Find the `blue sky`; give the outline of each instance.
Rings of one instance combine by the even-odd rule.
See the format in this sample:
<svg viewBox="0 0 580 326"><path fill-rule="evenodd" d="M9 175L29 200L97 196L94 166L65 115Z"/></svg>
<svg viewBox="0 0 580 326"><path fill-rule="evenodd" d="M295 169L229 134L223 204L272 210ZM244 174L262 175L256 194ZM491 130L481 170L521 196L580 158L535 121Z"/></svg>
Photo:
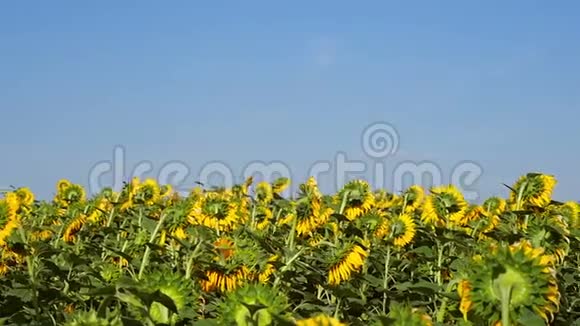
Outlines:
<svg viewBox="0 0 580 326"><path fill-rule="evenodd" d="M575 149L580 133L576 126L580 117L580 3L562 0L556 5L544 1L426 2L380 2L294 1L282 5L264 1L224 2L157 1L39 2L12 1L0 3L0 108L2 125L0 185L30 186L41 198L49 198L60 177L87 185L92 167L102 160L112 160L114 146L125 148L128 170L146 159L158 170L168 162L179 161L191 169L191 182L207 162L222 161L237 173L252 161L282 161L290 167L297 182L303 180L313 162L333 159L338 151L346 153L349 159L370 161L361 148L361 135L365 127L382 120L396 127L400 142L397 154L385 161L388 177L400 161L420 162L427 160L439 166L446 181L454 166L466 160L476 162L484 171L475 186L482 197L506 194L501 183L512 184L519 175L535 170L556 175L559 181L555 195L559 200L578 200L580 153ZM323 189L332 190L331 176L321 181Z"/></svg>

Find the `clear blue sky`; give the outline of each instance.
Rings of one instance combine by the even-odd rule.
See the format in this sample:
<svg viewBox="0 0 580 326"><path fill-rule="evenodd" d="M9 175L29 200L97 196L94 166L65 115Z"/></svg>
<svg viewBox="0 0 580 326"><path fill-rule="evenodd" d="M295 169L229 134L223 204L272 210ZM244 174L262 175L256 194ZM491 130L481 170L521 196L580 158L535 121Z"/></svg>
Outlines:
<svg viewBox="0 0 580 326"><path fill-rule="evenodd" d="M580 199L580 153L577 146L580 137L580 4L575 1L499 1L383 2L291 1L283 5L270 2L118 1L5 1L0 4L0 104L2 128L0 171L0 185L29 186L43 198L50 197L59 177L86 184L90 170L98 161L111 160L114 146L125 146L128 169L143 160L150 160L156 169L170 161L181 161L192 169L192 181L206 162L220 160L239 172L250 162L279 160L289 165L298 181L302 181L309 166L316 161L333 159L338 150L347 153L349 159L367 159L361 148L361 134L366 125L385 120L396 127L401 140L398 155L387 160L387 177L399 160L434 161L448 175L455 164L467 160L478 162L484 171L477 184L482 197L505 193L502 183L511 184L518 176L529 171L542 171L558 177L557 200ZM325 180L323 187L333 189Z"/></svg>

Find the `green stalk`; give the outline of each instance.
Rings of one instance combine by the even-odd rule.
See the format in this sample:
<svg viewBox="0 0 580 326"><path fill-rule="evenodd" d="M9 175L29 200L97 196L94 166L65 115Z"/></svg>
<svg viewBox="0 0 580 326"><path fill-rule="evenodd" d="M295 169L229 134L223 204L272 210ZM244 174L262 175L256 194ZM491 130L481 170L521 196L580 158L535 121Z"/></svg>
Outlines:
<svg viewBox="0 0 580 326"><path fill-rule="evenodd" d="M293 219L289 237L288 242L287 242L290 252L293 252L294 250L294 243L295 239L296 227L298 218L297 214Z"/></svg>
<svg viewBox="0 0 580 326"><path fill-rule="evenodd" d="M389 244L387 251L387 253L384 266L384 271L383 288L385 291L383 294L383 300L382 305L383 313L386 313L387 307L387 300L388 296L386 292L388 288L388 281L390 264L391 252L391 247Z"/></svg>
<svg viewBox="0 0 580 326"><path fill-rule="evenodd" d="M502 326L510 326L510 308L509 306L511 298L511 285L510 287L501 289L501 308Z"/></svg>
<svg viewBox="0 0 580 326"><path fill-rule="evenodd" d="M151 251L151 247L147 246L143 257L138 275L138 279L141 279L145 268L148 263L149 257ZM149 243L149 245L153 243L156 237L156 236L160 229L167 215L166 214L162 214L157 224L155 229L150 238Z"/></svg>
<svg viewBox="0 0 580 326"><path fill-rule="evenodd" d="M339 314L341 302L341 298L340 297L337 299L337 303L334 314L334 318L337 319L339 318Z"/></svg>
<svg viewBox="0 0 580 326"><path fill-rule="evenodd" d="M27 252L26 257L27 268L30 284L31 284L32 300L35 312L35 319L38 319L40 312L40 308L38 300L38 289L35 274L34 266L34 262L29 254ZM21 239L23 243L28 244L26 236L21 224L18 228Z"/></svg>

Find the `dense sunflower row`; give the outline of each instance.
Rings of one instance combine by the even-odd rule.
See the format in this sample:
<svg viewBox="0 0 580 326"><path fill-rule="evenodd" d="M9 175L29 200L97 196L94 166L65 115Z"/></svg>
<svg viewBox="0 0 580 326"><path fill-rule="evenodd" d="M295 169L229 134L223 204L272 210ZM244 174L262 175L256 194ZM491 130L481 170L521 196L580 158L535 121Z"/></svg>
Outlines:
<svg viewBox="0 0 580 326"><path fill-rule="evenodd" d="M299 186L299 191L292 199L280 196L291 183L287 178L254 184L252 179L229 189L195 188L185 197L153 180L134 179L119 192L107 189L89 199L82 186L66 180L59 181L53 201L36 201L30 189L21 188L5 193L0 202L0 318L6 324L45 325L189 325L193 324L236 325L570 325L580 322L579 256L577 252L580 224L580 205L573 201L562 203L551 200L556 181L553 176L535 173L522 176L510 188L509 198L492 197L479 204L469 203L452 184L425 189L415 185L400 193L373 188L363 180L350 181L334 195L323 194L312 177Z"/></svg>

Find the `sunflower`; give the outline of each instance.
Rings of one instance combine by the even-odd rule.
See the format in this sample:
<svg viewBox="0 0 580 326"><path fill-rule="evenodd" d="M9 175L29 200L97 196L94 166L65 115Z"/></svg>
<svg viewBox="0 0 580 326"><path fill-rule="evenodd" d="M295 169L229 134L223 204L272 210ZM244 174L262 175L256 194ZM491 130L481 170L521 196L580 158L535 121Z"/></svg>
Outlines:
<svg viewBox="0 0 580 326"><path fill-rule="evenodd" d="M305 184L300 185L300 192L299 197L296 201L292 201L289 208L289 212L280 224L285 224L282 222L289 222L296 218L296 230L299 236L302 236L310 234L323 225L327 223L333 212L332 208L326 206L323 201L322 195L318 188L316 181L311 176Z"/></svg>
<svg viewBox="0 0 580 326"><path fill-rule="evenodd" d="M276 270L275 264L279 257L278 255L272 255L267 261L264 268L259 272L257 278L260 283L267 283L270 279L273 274Z"/></svg>
<svg viewBox="0 0 580 326"><path fill-rule="evenodd" d="M423 203L425 195L422 187L418 185L414 185L409 188L403 192L401 196L403 203L405 207L405 213L412 213L419 209Z"/></svg>
<svg viewBox="0 0 580 326"><path fill-rule="evenodd" d="M154 293L158 291L170 298L174 305L177 311L175 312L170 311L166 306L158 302L152 302L149 308L149 314L152 320L157 324L173 325L183 318L179 316L186 310L187 306L195 302L193 282L186 280L181 274L168 270L161 270L145 274L145 276L140 282L139 286L145 293Z"/></svg>
<svg viewBox="0 0 580 326"><path fill-rule="evenodd" d="M298 219L296 226L296 230L299 236L303 236L311 233L328 221L333 211L331 208L323 206L323 204L320 198L310 198L306 197L299 200L296 210L296 216Z"/></svg>
<svg viewBox="0 0 580 326"><path fill-rule="evenodd" d="M273 193L274 193L271 185L267 182L264 181L257 184L255 192L256 200L258 203L269 204L273 199Z"/></svg>
<svg viewBox="0 0 580 326"><path fill-rule="evenodd" d="M272 188L273 192L279 195L280 194L286 190L290 184L290 179L285 177L281 177L277 179L272 183Z"/></svg>
<svg viewBox="0 0 580 326"><path fill-rule="evenodd" d="M225 271L214 269L210 270L205 273L206 279L201 281L201 286L204 292L212 292L216 291L221 292L229 292L238 288L250 280L252 274L249 268L243 265L242 265L230 271Z"/></svg>
<svg viewBox="0 0 580 326"><path fill-rule="evenodd" d="M383 211L396 205L402 202L402 198L395 194L386 191L381 189L374 192L374 207L379 210Z"/></svg>
<svg viewBox="0 0 580 326"><path fill-rule="evenodd" d="M219 325L275 325L275 319L285 319L289 317L288 308L290 307L288 297L282 292L274 288L261 284L247 284L227 294L224 299L218 305Z"/></svg>
<svg viewBox="0 0 580 326"><path fill-rule="evenodd" d="M220 259L227 260L233 256L235 251L235 245L233 241L229 238L224 237L220 238L214 242L214 247L218 255L215 259L218 260Z"/></svg>
<svg viewBox="0 0 580 326"><path fill-rule="evenodd" d="M469 300L473 305L467 305L477 316L490 320L498 320L504 317L515 321L526 310L531 310L540 316L548 323L552 320L554 313L558 312L560 296L553 266L554 262L552 257L545 254L543 249L533 247L529 241L523 241L509 246L497 246L484 256L481 261L473 261L469 268L468 279L470 285ZM502 316L498 313L503 310Z"/></svg>
<svg viewBox="0 0 580 326"><path fill-rule="evenodd" d="M5 195L6 198L0 199L0 246L6 246L6 239L20 226L21 220L20 216L18 214L19 206L20 206L18 198L15 193L10 192Z"/></svg>
<svg viewBox="0 0 580 326"><path fill-rule="evenodd" d="M350 280L353 273L359 272L362 268L369 254L369 243L364 241L361 245L356 243L350 245L347 250L344 250L335 263L331 265L328 275L328 284L335 286L345 281Z"/></svg>
<svg viewBox="0 0 580 326"><path fill-rule="evenodd" d="M336 205L340 206L344 205L344 209L343 214L351 221L361 216L369 211L373 206L375 201L375 197L368 183L362 180L354 180L347 183L334 197L334 201Z"/></svg>
<svg viewBox="0 0 580 326"><path fill-rule="evenodd" d="M76 241L77 238L76 235L81 229L86 222L87 220L86 216L83 214L79 214L79 215L71 220L66 227L62 237L63 240L68 243L72 243Z"/></svg>
<svg viewBox="0 0 580 326"><path fill-rule="evenodd" d="M82 186L77 184L73 184L67 180L60 180L57 185L57 193L54 200L61 208L68 208L71 204L76 203L84 202L86 199L86 194L85 190Z"/></svg>
<svg viewBox="0 0 580 326"><path fill-rule="evenodd" d="M471 293L472 287L468 279L464 279L459 282L457 287L457 291L460 298L459 310L463 315L464 320L468 320L468 312L473 308L473 303L471 300Z"/></svg>
<svg viewBox="0 0 580 326"><path fill-rule="evenodd" d="M240 221L238 209L239 205L232 198L233 194L228 191L223 191L219 192L208 192L193 203L193 206L189 212L188 217L188 221L194 225L203 225L218 231L230 231L234 229Z"/></svg>
<svg viewBox="0 0 580 326"><path fill-rule="evenodd" d="M25 187L26 188L20 188L18 189L14 192L18 198L21 205L24 206L29 207L33 204L35 199L34 195L30 189Z"/></svg>
<svg viewBox="0 0 580 326"><path fill-rule="evenodd" d="M416 224L412 216L408 212L400 215L394 215L390 217L383 216L380 223L374 233L376 237L389 240L398 248L402 248L411 243L416 233Z"/></svg>
<svg viewBox="0 0 580 326"><path fill-rule="evenodd" d="M512 187L512 191L510 193L509 199L511 206L515 209L520 209L532 206L539 207L543 207L547 205L551 202L551 198L554 188L557 183L556 179L553 176L549 175L535 173L531 173L520 177Z"/></svg>
<svg viewBox="0 0 580 326"><path fill-rule="evenodd" d="M464 217L467 210L468 205L460 191L452 185L431 188L431 193L427 198L420 218L425 222L430 224L434 224L438 226L453 225L457 225L462 226L466 224Z"/></svg>
<svg viewBox="0 0 580 326"><path fill-rule="evenodd" d="M340 320L330 316L322 314L321 314L305 319L297 320L295 324L297 326L347 326L347 324L340 322Z"/></svg>
<svg viewBox="0 0 580 326"><path fill-rule="evenodd" d="M255 208L254 214L254 218L257 222L256 227L259 230L264 230L270 223L273 217L273 213L271 209L269 207L259 204L253 208Z"/></svg>
<svg viewBox="0 0 580 326"><path fill-rule="evenodd" d="M162 197L161 189L156 180L152 179L146 179L143 183L138 183L136 187L132 190L132 196L131 200L136 204L141 204L147 206L152 206L159 202ZM164 195L168 194L171 190L170 188L165 190Z"/></svg>

